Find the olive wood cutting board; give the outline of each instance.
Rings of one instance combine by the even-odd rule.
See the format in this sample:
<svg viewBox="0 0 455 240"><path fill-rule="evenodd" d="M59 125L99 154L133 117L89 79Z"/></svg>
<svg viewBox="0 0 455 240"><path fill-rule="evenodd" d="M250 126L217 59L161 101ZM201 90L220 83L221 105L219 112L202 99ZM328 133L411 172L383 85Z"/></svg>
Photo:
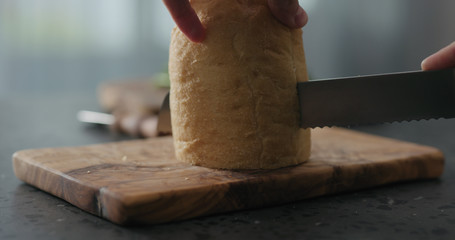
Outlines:
<svg viewBox="0 0 455 240"><path fill-rule="evenodd" d="M368 188L396 182L439 177L443 173L444 158L442 153L435 148L366 134L339 128L325 128L313 130L311 159L306 163L296 166L273 170L235 171L217 170L194 166L177 161L174 156L172 137L166 137L75 147L51 148L19 151L13 155L14 170L17 177L23 181L65 200L86 211L122 225L163 223L230 211L263 207L325 195Z"/></svg>

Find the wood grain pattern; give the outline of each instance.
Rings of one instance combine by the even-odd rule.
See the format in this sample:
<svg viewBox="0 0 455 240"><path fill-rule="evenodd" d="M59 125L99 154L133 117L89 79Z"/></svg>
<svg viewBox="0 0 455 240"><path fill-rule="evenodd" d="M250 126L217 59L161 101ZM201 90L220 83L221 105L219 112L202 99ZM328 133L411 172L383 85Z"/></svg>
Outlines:
<svg viewBox="0 0 455 240"><path fill-rule="evenodd" d="M222 171L189 165L175 160L171 137L167 137L78 147L54 148L19 151L13 155L14 170L17 177L23 181L61 198L82 209L121 225L162 223L242 209L256 208L330 194L367 188L395 182L439 177L443 173L444 158L442 153L434 148L365 134L338 128L313 130L312 156L309 162L301 165L276 170L236 171Z"/></svg>

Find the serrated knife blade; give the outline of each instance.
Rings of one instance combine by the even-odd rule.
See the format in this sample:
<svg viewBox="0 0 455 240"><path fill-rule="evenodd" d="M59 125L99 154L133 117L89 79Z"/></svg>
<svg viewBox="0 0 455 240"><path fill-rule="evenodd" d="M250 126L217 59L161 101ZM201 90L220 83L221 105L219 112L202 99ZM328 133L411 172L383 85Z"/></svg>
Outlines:
<svg viewBox="0 0 455 240"><path fill-rule="evenodd" d="M320 80L298 83L298 89L302 128L311 128L329 126L342 126L342 127L359 125L427 119L450 118L455 117L455 68L433 71L420 71L344 78Z"/></svg>
<svg viewBox="0 0 455 240"><path fill-rule="evenodd" d="M312 128L330 126L336 126L345 127L370 124L428 119L455 118L455 68L433 71L421 71L385 74L309 81L297 83L301 120L300 118L300 128ZM163 102L159 115L158 132L171 133L169 102L169 92Z"/></svg>

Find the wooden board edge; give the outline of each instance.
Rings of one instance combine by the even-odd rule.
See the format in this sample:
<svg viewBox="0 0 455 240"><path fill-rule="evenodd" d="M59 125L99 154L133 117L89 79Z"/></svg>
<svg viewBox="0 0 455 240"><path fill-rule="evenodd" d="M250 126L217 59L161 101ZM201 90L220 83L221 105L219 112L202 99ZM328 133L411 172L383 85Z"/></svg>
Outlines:
<svg viewBox="0 0 455 240"><path fill-rule="evenodd" d="M192 192L197 191L208 199L215 199L210 204L197 209L190 210L182 204L195 204L197 198L185 203L181 201L186 195L191 193L182 191L175 195L168 195L157 200L159 202L168 204L171 209L149 205L125 205L122 199L107 191L102 196L102 203L109 203L110 207L105 209L104 217L120 225L147 225L181 221L193 218L236 211L254 209L304 200L317 197L344 193L367 189L375 187L416 180L433 179L440 177L443 172L444 156L438 149L416 159L402 159L392 162L385 162L375 166L373 170L370 165L357 166L341 169L334 168L330 171L318 173L319 183L314 186L305 185L314 176L306 175L297 175L290 179L283 175L281 179L275 181L275 185L262 186L263 179L250 179L246 182L236 182L228 184L216 184L210 187L203 187L191 190ZM386 176L384 180L378 180L370 175L372 173L379 174ZM359 171L365 172L359 177L350 173ZM409 166L404 172L400 165ZM356 181L363 184L357 185L351 184ZM356 176L358 177L347 177L347 175ZM125 213L137 213L136 215Z"/></svg>
<svg viewBox="0 0 455 240"><path fill-rule="evenodd" d="M18 179L41 190L59 198L83 210L95 215L100 216L99 211L100 207L98 203L97 197L99 194L99 190L94 186L83 184L79 181L63 173L44 167L29 159L28 153L34 150L23 150L14 153L12 157L13 167L13 171Z"/></svg>
<svg viewBox="0 0 455 240"><path fill-rule="evenodd" d="M123 214L139 206L131 205L125 205L122 197L109 193L108 187L99 189L90 186L86 186L77 180L60 172L43 170L49 170L33 161L31 152L37 150L23 150L13 154L13 166L16 176L21 180L58 197L90 213L107 219L119 225L148 224L154 224L175 221L180 221L192 218L240 210L251 209L297 201L329 194L335 194L369 188L399 182L421 179L428 179L440 177L443 172L444 156L441 151L433 147L425 146L428 152L413 159L399 159L395 164L409 165L410 161L417 163L407 172L394 173L389 171L392 163L383 163L383 172L388 176L386 180L381 182L369 182L364 180L369 178L367 170L362 179L349 179L345 181L362 181L366 184L353 188L344 186L336 181L344 178L343 174L348 174L349 171L358 171L354 169L346 170L338 173L335 167L322 181L332 181L331 190L317 191L303 197L297 194L299 189L306 186L291 184L290 181L303 182L305 175L287 180L290 188L285 188L281 185L272 185L269 190L263 188L242 197L237 196L238 189L248 187L240 183L215 186L223 189L220 196L222 200L202 212L191 212L172 219L160 218L147 218L147 207L134 209L141 214L131 216ZM290 196L287 200L275 199L258 204L248 199L256 197L263 192L276 192ZM71 199L79 199L71 196L78 196L81 192L90 192L83 196L91 201L78 201ZM107 201L111 201L118 214L114 214L110 209L105 208ZM258 185L261 180L250 180L249 185ZM47 183L58 182L55 186ZM392 164L392 169L401 169L394 167ZM376 135L365 134L371 137ZM204 192L208 189L199 189ZM232 199L238 200L232 203ZM395 140L401 142L405 141Z"/></svg>

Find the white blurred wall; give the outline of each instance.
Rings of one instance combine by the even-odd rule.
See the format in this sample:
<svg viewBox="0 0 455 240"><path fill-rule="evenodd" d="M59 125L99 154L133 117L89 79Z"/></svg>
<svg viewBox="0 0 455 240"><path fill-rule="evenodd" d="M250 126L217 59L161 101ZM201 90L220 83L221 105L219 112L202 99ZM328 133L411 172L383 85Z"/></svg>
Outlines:
<svg viewBox="0 0 455 240"><path fill-rule="evenodd" d="M0 95L19 93L36 94L43 94L51 92L95 92L96 87L101 81L150 76L166 67L170 29L175 25L160 0L0 0ZM321 78L413 70L418 69L420 62L424 57L455 40L455 1L451 0L314 0L300 0L310 16L309 24L304 28L304 39L308 67L312 78Z"/></svg>
<svg viewBox="0 0 455 240"><path fill-rule="evenodd" d="M455 40L455 1L451 0L383 0L379 1L373 0L302 0L302 6L309 4L307 8L310 20L308 24L304 29L304 40L309 71L313 78L324 78L414 70L419 70L422 59L430 54Z"/></svg>
<svg viewBox="0 0 455 240"><path fill-rule="evenodd" d="M166 68L170 30L174 24L171 19L161 1L136 0L0 0L0 94L6 94L14 92L25 92L31 94L40 94L54 91L75 92L88 90L94 92L99 83L106 80L125 79L148 76Z"/></svg>

